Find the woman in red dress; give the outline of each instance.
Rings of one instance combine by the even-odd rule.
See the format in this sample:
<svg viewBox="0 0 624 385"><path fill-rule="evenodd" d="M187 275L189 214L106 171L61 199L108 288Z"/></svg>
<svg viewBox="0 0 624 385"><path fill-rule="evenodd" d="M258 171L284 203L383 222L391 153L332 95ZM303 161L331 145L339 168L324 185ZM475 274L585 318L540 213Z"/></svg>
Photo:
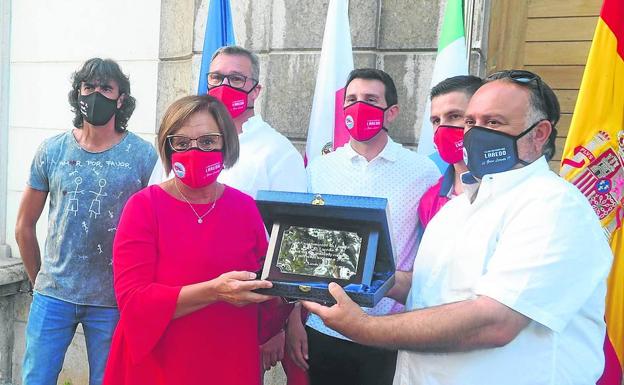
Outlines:
<svg viewBox="0 0 624 385"><path fill-rule="evenodd" d="M272 286L269 282L256 280L254 272L260 270L267 246L265 228L252 198L215 180L222 168L232 166L238 158L238 140L236 130L224 106L210 95L185 97L173 103L165 113L158 135L159 151L167 173L173 169L176 178L141 190L129 200L121 217L114 244L113 259L115 289L120 311L120 320L114 335L103 384L111 385L164 384L236 384L247 385L260 383L260 372L258 320L259 304L271 298L251 291ZM265 331L266 339L278 331Z"/></svg>

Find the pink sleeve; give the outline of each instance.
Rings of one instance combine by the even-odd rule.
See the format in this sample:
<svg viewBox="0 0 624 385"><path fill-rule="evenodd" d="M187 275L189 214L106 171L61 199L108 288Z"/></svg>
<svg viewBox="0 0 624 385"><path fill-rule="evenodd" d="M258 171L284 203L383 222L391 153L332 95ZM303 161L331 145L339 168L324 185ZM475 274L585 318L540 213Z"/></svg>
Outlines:
<svg viewBox="0 0 624 385"><path fill-rule="evenodd" d="M278 333L283 328L288 317L294 305L285 303L281 297L276 297L260 304L258 308L259 312L258 322L259 332L258 334L259 344L263 344ZM267 234L262 219L255 207L253 213L250 219L250 223L254 223L256 228L256 256L258 263L258 271L262 268L266 254L268 245L267 238Z"/></svg>
<svg viewBox="0 0 624 385"><path fill-rule="evenodd" d="M155 282L156 266L158 261L157 242L157 220L150 190L144 190L130 198L123 211L113 245L113 266L115 291L120 311L119 325L126 339L132 362L137 363L147 356L156 345L174 315L181 286L168 286Z"/></svg>
<svg viewBox="0 0 624 385"><path fill-rule="evenodd" d="M443 177L442 176L435 185L431 186L421 197L417 210L418 218L422 231L426 228L428 224L441 208L449 199L446 197L439 197Z"/></svg>

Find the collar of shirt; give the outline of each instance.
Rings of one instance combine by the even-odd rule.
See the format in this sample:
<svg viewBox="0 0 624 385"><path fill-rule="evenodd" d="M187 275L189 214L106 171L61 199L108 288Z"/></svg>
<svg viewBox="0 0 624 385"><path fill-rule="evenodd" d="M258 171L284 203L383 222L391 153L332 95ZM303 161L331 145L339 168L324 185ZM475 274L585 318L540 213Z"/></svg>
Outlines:
<svg viewBox="0 0 624 385"><path fill-rule="evenodd" d="M437 194L441 197L445 197L450 198L453 194L453 189L455 177L455 172L454 167L451 163L447 168L442 178L439 194Z"/></svg>
<svg viewBox="0 0 624 385"><path fill-rule="evenodd" d="M382 151L374 158L368 163L372 163L379 159L384 159L391 162L395 162L398 158L401 146L388 137L388 141ZM345 150L344 154L346 158L350 159L351 161L355 161L359 159L366 160L363 156L355 151L352 147L350 143L344 146Z"/></svg>
<svg viewBox="0 0 624 385"><path fill-rule="evenodd" d="M264 122L260 114L255 114L242 124L242 131L240 135L249 135L257 131L263 127L265 122Z"/></svg>
<svg viewBox="0 0 624 385"><path fill-rule="evenodd" d="M464 189L473 203L478 200L482 200L493 194L508 191L513 187L518 185L533 175L542 174L550 171L548 164L544 156L543 156L526 166L504 172L486 175L483 178L480 182L472 184L466 184L464 180L467 173L462 174L462 182Z"/></svg>

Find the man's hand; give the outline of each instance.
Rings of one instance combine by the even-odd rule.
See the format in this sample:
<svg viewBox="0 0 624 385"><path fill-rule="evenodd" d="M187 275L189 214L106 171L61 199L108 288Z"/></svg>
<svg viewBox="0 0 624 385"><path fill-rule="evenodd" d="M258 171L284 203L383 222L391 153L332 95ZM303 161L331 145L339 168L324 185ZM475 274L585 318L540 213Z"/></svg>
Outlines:
<svg viewBox="0 0 624 385"><path fill-rule="evenodd" d="M308 344L307 335L301 317L301 310L300 306L295 306L289 318L286 330L286 345L288 353L296 365L305 370L309 370L309 366L307 362L308 358Z"/></svg>
<svg viewBox="0 0 624 385"><path fill-rule="evenodd" d="M328 287L330 294L333 296L337 303L331 307L327 307L314 302L302 301L303 306L312 313L316 314L324 321L325 325L354 340L357 340L356 336L366 332L364 330L369 317L346 293L338 284L331 282Z"/></svg>
<svg viewBox="0 0 624 385"><path fill-rule="evenodd" d="M285 337L285 333L283 329L280 332L270 339L264 344L260 346L260 351L264 370L266 371L274 367L277 363L283 359L284 351Z"/></svg>
<svg viewBox="0 0 624 385"><path fill-rule="evenodd" d="M391 298L400 303L405 304L411 288L412 271L401 271L397 270L395 273L395 282L393 286L384 296Z"/></svg>

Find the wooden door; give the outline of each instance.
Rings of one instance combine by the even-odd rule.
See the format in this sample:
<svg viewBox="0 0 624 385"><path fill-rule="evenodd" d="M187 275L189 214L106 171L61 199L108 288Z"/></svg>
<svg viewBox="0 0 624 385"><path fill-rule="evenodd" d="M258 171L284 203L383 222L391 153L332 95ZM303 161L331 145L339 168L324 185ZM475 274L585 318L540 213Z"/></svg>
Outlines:
<svg viewBox="0 0 624 385"><path fill-rule="evenodd" d="M500 70L515 68L523 68L537 73L553 88L559 99L562 114L558 128L557 151L550 166L557 171L568 131L589 50L603 0L492 0L491 4L488 40L489 39L486 67L488 74Z"/></svg>

